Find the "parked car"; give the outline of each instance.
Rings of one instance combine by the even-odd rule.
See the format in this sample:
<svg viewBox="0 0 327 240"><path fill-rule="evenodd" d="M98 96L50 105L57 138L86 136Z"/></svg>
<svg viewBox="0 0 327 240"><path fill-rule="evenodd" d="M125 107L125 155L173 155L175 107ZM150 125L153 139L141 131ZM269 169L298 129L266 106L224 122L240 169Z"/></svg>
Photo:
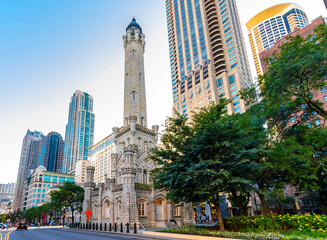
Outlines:
<svg viewBox="0 0 327 240"><path fill-rule="evenodd" d="M27 230L28 226L26 223L18 223L17 226L17 232L20 228L21 229Z"/></svg>
<svg viewBox="0 0 327 240"><path fill-rule="evenodd" d="M2 224L1 227L3 229L8 229L8 225L6 224Z"/></svg>

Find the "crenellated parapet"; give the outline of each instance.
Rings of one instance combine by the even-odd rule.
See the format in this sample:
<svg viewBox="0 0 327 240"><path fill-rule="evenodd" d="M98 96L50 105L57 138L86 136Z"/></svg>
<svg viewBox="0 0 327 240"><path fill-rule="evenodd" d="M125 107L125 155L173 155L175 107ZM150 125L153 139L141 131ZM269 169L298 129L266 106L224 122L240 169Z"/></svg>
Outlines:
<svg viewBox="0 0 327 240"><path fill-rule="evenodd" d="M133 30L128 30L126 31L126 35L123 35L123 39L124 47L126 48L127 45L132 43L134 42L140 44L143 50L143 54L144 53L145 47L145 35L140 33L141 32L137 29L133 31L135 32L131 31Z"/></svg>
<svg viewBox="0 0 327 240"><path fill-rule="evenodd" d="M143 133L153 136L155 136L157 133L156 132L152 130L137 124L136 125L136 130Z"/></svg>

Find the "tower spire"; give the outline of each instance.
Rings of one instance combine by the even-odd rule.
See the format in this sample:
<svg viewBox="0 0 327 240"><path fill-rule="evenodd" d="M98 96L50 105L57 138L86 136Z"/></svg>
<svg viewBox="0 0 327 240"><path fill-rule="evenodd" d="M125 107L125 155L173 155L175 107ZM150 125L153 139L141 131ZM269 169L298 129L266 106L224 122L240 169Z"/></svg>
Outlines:
<svg viewBox="0 0 327 240"><path fill-rule="evenodd" d="M146 99L145 90L144 65L144 49L145 43L144 39L145 37L139 24L136 21L134 16L133 19L126 29L126 35L123 36L124 45L125 49L125 65L124 108L124 126L130 125L130 117L135 116L136 118L136 124L147 127Z"/></svg>

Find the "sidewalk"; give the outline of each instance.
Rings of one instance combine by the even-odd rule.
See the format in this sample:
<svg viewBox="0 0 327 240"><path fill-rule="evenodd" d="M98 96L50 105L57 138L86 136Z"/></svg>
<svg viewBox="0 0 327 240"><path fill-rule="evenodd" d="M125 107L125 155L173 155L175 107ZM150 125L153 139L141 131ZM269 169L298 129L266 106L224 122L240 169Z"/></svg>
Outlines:
<svg viewBox="0 0 327 240"><path fill-rule="evenodd" d="M238 239L224 238L206 236L202 236L183 234L171 233L161 232L157 232L153 229L149 230L139 230L138 229L137 234L134 234L132 229L129 233L123 232L125 233L111 231L113 232L106 231L86 230L82 229L68 228L61 228L62 230L79 231L84 231L96 233L108 234L112 234L126 236L140 237L145 238L161 240L183 239L186 240L236 240Z"/></svg>
<svg viewBox="0 0 327 240"><path fill-rule="evenodd" d="M224 238L215 237L205 236L192 235L184 234L170 233L160 232L144 231L143 233L144 235L164 237L169 237L169 239L173 238L174 239L179 239L196 240L236 240L238 239Z"/></svg>

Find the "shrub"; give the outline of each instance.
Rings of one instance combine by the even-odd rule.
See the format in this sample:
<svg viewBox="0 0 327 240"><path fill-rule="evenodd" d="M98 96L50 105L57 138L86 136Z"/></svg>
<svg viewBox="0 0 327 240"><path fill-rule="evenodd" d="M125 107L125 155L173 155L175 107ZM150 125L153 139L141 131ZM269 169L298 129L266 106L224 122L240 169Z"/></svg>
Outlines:
<svg viewBox="0 0 327 240"><path fill-rule="evenodd" d="M327 216L323 215L318 215L314 214L312 215L289 215L267 216L247 217L243 216L237 217L230 217L224 218L224 222L226 229L236 231L243 229L248 229L269 230L278 231L283 230L285 231L293 229L302 232L316 232L327 233Z"/></svg>
<svg viewBox="0 0 327 240"><path fill-rule="evenodd" d="M172 229L162 229L157 231L162 232L177 233L190 234L208 236L220 237L231 238L243 239L266 240L281 240L286 238L282 237L284 236L277 233L268 233L264 232L260 233L246 232L236 232L218 231L206 230L205 228L192 226L180 226L180 227Z"/></svg>

